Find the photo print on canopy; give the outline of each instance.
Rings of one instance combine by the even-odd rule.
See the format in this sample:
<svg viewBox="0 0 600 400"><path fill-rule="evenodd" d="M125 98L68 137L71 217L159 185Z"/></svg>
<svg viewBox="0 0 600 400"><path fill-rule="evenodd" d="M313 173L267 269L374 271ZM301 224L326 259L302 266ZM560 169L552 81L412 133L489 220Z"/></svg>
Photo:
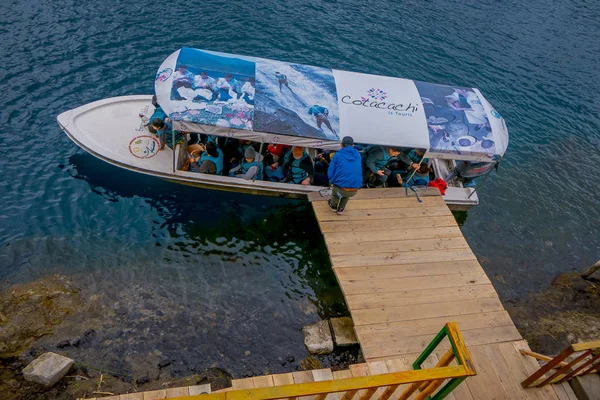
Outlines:
<svg viewBox="0 0 600 400"><path fill-rule="evenodd" d="M256 59L256 81L257 85L255 114L254 119L254 130L285 135L291 135L335 141L340 140L339 133L339 119L338 102L335 81L331 69L282 62L263 59Z"/></svg>
<svg viewBox="0 0 600 400"><path fill-rule="evenodd" d="M255 59L251 57L240 56L194 49L184 48L180 53L173 74L173 82L171 90L171 96L172 104L175 108L172 117L186 122L238 129L253 130L253 124L255 93Z"/></svg>
<svg viewBox="0 0 600 400"><path fill-rule="evenodd" d="M470 155L483 154L493 157L495 153L495 145L489 120L481 100L475 91L471 88L437 85L418 81L414 81L422 100L430 136L430 152Z"/></svg>

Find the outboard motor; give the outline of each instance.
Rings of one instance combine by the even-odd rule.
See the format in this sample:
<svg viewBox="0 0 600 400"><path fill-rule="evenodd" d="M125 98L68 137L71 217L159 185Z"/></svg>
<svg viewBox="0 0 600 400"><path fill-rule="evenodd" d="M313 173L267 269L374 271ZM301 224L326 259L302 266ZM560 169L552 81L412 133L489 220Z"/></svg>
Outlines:
<svg viewBox="0 0 600 400"><path fill-rule="evenodd" d="M464 187L469 187L474 185L474 179L478 177L486 174L494 164L494 162L479 162L463 161L459 161L456 166L453 172L449 174L445 180L447 183L455 177L456 177L462 182Z"/></svg>

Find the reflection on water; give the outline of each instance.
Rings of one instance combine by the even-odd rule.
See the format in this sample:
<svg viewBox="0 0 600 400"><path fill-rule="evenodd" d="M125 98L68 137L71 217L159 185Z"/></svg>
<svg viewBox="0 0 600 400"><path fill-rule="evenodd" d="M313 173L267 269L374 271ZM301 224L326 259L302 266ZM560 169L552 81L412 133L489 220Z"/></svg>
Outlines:
<svg viewBox="0 0 600 400"><path fill-rule="evenodd" d="M333 316L348 315L343 298L332 271L321 234L307 202L209 191L170 183L118 169L84 154L76 154L63 169L74 177L85 181L95 194L107 202L132 201L136 206L135 216L123 215L118 222L85 234L77 233L48 237L29 237L12 242L2 249L1 256L13 260L15 273L6 277L13 281L24 281L54 273L68 274L73 285L80 288L84 301L83 309L64 322L52 336L43 339L37 346L41 349L52 349L59 341L72 339L93 328L95 336L87 348L68 346L63 350L79 361L123 376L158 373L157 364L169 359L172 374L182 376L212 367L222 368L237 376L294 370L308 354L303 345L302 326ZM327 366L336 356L320 359Z"/></svg>

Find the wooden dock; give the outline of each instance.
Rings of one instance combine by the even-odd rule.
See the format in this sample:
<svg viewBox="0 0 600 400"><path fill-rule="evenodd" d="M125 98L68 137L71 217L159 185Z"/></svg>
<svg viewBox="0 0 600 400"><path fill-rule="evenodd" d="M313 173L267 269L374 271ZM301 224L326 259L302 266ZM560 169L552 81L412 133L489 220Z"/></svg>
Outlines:
<svg viewBox="0 0 600 400"><path fill-rule="evenodd" d="M520 383L540 367L533 358L522 356L518 349L529 349L499 299L492 285L463 236L452 214L436 190L429 190L420 204L413 195L406 197L404 189L371 189L359 192L350 202L344 215L340 216L330 210L324 198L318 192L309 196L327 246L334 271L345 297L366 362L350 366L349 370L337 371L323 369L253 377L233 380L232 387L217 392L297 384L412 370L412 364L446 322L457 322L471 355L478 375L469 377L446 398L452 400L538 399L577 400L568 383L523 390ZM108 400L149 400L187 397L210 391L210 385L203 385L103 397ZM443 355L449 345L442 343L423 366L431 369ZM327 394L326 400L342 400L340 393ZM397 390L389 399L396 400L402 390ZM298 397L303 400L315 400L318 396ZM382 394L379 389L371 399L375 400ZM354 398L362 397L362 390Z"/></svg>
<svg viewBox="0 0 600 400"><path fill-rule="evenodd" d="M342 216L330 210L325 198L316 192L309 197L329 251L332 266L346 300L366 362L399 359L411 363L426 346L445 322L457 322L473 358L478 375L467 379L453 394L458 399L575 399L568 385L549 386L539 389L522 389L520 383L539 367L536 361L520 354L518 348L529 349L500 301L494 288L462 234L452 214L437 190L430 190L418 201L411 192L407 198L404 188L362 190L351 200Z"/></svg>

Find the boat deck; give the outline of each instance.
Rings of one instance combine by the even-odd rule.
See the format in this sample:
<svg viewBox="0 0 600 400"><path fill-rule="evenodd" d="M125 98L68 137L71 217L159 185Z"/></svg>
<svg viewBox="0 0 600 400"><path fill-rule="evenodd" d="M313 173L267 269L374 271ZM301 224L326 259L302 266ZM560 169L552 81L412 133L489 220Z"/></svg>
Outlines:
<svg viewBox="0 0 600 400"><path fill-rule="evenodd" d="M541 389L522 389L520 382L539 366L536 361L520 355L518 348L529 349L500 301L494 288L462 234L452 214L437 190L429 190L421 195L421 204L411 192L407 197L403 188L362 190L349 202L344 215L340 216L330 210L325 198L318 193L308 195L330 254L331 263L347 303L366 362L394 359L408 359L411 363L427 345L446 322L456 322L472 355L478 375L467 379L455 392L455 397L462 399L548 399L567 398L564 387L548 386ZM438 350L446 350L450 345L442 343Z"/></svg>

